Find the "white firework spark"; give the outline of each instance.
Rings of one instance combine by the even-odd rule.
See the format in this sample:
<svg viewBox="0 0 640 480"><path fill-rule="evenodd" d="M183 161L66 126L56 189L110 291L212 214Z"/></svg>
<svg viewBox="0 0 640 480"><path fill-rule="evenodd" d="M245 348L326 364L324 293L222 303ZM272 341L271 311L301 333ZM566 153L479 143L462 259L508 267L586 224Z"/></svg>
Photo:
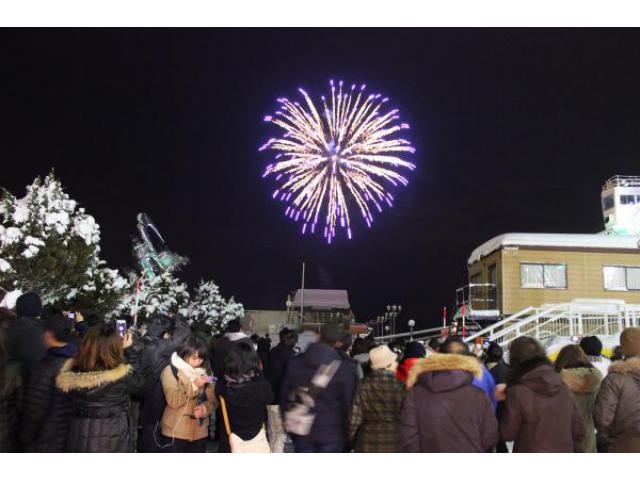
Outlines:
<svg viewBox="0 0 640 480"><path fill-rule="evenodd" d="M279 97L280 108L274 115L265 117L265 121L275 124L285 131L282 137L269 139L259 151L270 149L276 152L276 163L268 164L262 177L274 175L279 185L272 197L287 203L286 216L301 222L303 235L309 230L314 233L321 215L324 221L324 236L329 244L335 236L337 225L346 231L348 238L352 238L350 210L348 204L357 209L370 228L373 221L372 208L382 211L382 204L393 205L394 197L385 189L390 186L407 185L409 180L395 170L403 168L414 170L416 165L399 157L416 152L408 140L396 137L401 131L409 128L408 124L399 122L398 109L382 112L388 100L379 94L365 95L365 85L343 90L343 81L336 85L330 80L331 96L328 103L323 95L321 114L305 90L299 89L306 104Z"/></svg>

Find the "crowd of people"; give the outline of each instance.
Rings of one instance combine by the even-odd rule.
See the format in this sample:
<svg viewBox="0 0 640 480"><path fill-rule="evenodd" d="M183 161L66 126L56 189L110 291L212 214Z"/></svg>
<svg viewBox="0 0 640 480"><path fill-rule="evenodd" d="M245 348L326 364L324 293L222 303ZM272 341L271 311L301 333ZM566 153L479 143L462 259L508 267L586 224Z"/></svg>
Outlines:
<svg viewBox="0 0 640 480"><path fill-rule="evenodd" d="M106 322L95 316L43 309L37 293L29 292L19 297L14 310L0 309L0 451L5 452L304 452L566 452L640 452L640 328L627 328L620 334L619 358L612 361L602 355L602 342L595 336L564 346L553 363L537 339L520 336L510 344L506 363L501 346L491 342L479 357L459 337L432 340L427 346L420 342L380 344L373 337L353 338L340 324L325 324L318 333L282 329L274 346L269 336L247 335L242 318L228 322L225 334L213 336L192 327L184 316L154 315L141 328L117 329L117 322Z"/></svg>

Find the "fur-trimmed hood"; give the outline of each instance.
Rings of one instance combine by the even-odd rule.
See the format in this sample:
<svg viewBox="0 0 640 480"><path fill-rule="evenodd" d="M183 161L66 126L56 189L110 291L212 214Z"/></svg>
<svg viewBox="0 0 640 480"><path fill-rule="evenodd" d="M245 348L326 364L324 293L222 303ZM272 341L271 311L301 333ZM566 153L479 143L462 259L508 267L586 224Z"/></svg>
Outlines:
<svg viewBox="0 0 640 480"><path fill-rule="evenodd" d="M456 354L435 354L427 358L421 359L413 365L409 373L407 379L407 388L411 388L415 383L419 383L432 391L441 391L457 389L472 382L474 377L482 378L482 368L480 363L475 357ZM435 375L438 371L442 374Z"/></svg>
<svg viewBox="0 0 640 480"><path fill-rule="evenodd" d="M625 360L617 361L611 363L608 370L609 373L613 373L626 374L631 375L640 379L640 357L632 357Z"/></svg>
<svg viewBox="0 0 640 480"><path fill-rule="evenodd" d="M599 388L602 381L602 374L595 368L587 368L582 367L578 368L561 369L560 375L563 381L572 392L576 394L588 394L596 392Z"/></svg>
<svg viewBox="0 0 640 480"><path fill-rule="evenodd" d="M123 363L111 370L85 372L73 371L75 364L75 359L69 359L63 365L56 379L56 386L65 393L74 390L90 389L117 382L127 376L133 370L131 365Z"/></svg>

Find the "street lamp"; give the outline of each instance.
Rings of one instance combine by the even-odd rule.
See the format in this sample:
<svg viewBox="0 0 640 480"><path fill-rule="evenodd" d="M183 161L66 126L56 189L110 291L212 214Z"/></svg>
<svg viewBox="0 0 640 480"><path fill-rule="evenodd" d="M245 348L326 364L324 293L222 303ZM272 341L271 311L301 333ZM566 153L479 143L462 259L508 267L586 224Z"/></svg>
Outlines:
<svg viewBox="0 0 640 480"><path fill-rule="evenodd" d="M410 319L409 321L408 319L408 325L410 329L410 341L413 341L413 329L415 325L415 321L414 319Z"/></svg>

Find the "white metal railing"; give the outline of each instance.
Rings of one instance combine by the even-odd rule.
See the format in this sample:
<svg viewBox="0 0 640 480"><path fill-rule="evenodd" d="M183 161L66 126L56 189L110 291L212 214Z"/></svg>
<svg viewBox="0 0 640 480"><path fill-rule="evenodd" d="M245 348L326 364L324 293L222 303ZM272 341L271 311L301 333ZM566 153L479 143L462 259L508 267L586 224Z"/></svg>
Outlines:
<svg viewBox="0 0 640 480"><path fill-rule="evenodd" d="M526 320L532 312L538 312L538 309L532 307L528 307L523 310L512 315L464 338L464 342L469 342L479 337L492 337L496 332L501 330L507 326L513 324L514 322Z"/></svg>
<svg viewBox="0 0 640 480"><path fill-rule="evenodd" d="M427 338L432 338L440 335L442 331L442 327L437 327L410 332L405 332L397 334L381 336L375 337L376 340L383 341L387 341L395 339L408 338L413 337L414 340L419 340Z"/></svg>
<svg viewBox="0 0 640 480"><path fill-rule="evenodd" d="M619 334L624 328L640 325L640 304L626 304L621 301L613 301L576 300L572 302L553 305L546 305L542 308L538 309L530 307L481 331L464 338L467 343L480 336L496 342L502 346L507 346L515 339L522 336L530 336L546 341L553 337L563 337L597 335L609 336Z"/></svg>
<svg viewBox="0 0 640 480"><path fill-rule="evenodd" d="M612 187L640 187L640 177L636 176L627 176L617 175L608 179L603 187L603 190L608 189Z"/></svg>

